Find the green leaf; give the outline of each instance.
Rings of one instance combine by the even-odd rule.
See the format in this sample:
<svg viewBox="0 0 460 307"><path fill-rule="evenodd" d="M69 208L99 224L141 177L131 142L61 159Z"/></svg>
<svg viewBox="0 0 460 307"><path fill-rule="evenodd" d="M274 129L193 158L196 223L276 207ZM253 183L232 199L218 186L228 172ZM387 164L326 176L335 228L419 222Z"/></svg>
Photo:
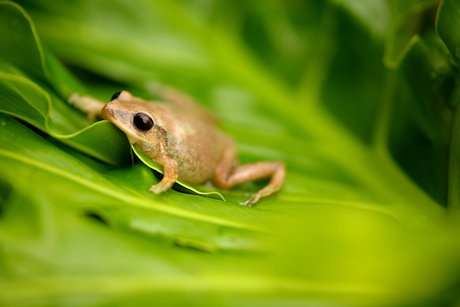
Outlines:
<svg viewBox="0 0 460 307"><path fill-rule="evenodd" d="M70 106L66 101L71 92L81 91L81 87L56 61L52 56L45 53L37 36L34 26L25 12L16 4L12 2L1 2L0 18L2 22L1 33L4 43L0 49L0 92L2 96L0 100L0 110L23 120L69 145L110 164L120 165L129 161L129 146L125 136L108 122L103 122L87 127L88 123L84 116ZM11 25L17 28L12 29Z"/></svg>
<svg viewBox="0 0 460 307"><path fill-rule="evenodd" d="M50 53L44 52L30 19L22 9L13 3L1 3L5 8L2 12L4 16L5 47L3 52L5 63L3 67L4 72L0 72L0 90L5 99L0 100L0 110L6 113L22 119L70 146L109 164L118 165L126 164L130 161L127 150L128 144L126 136L106 120L86 127L87 123L78 112L70 107L61 97L67 97L75 91L81 91L82 87L57 61ZM216 192L203 193L178 180L179 185L196 194L216 196L224 200L223 196ZM14 31L8 31L11 23L22 26ZM23 32L25 33L20 37L25 41L17 42L14 37ZM153 165L151 159L140 159L148 165ZM20 61L21 57L27 57L30 63ZM25 76L36 76L36 83ZM31 54L21 54L26 51ZM17 48L21 52L14 52ZM158 165L155 170L159 171Z"/></svg>
<svg viewBox="0 0 460 307"><path fill-rule="evenodd" d="M425 27L428 19L432 13L431 10L435 10L440 0L411 0L403 4L396 2L392 2L393 10L401 11L394 16L390 26L386 34L385 51L383 60L386 65L391 68L394 68L399 66L418 38L426 29ZM398 9L399 6L403 7Z"/></svg>
<svg viewBox="0 0 460 307"><path fill-rule="evenodd" d="M49 143L18 122L2 116L0 151L0 198L2 205L0 228L1 286L0 302L6 305L42 304L147 305L167 299L171 305L295 305L328 304L362 306L453 305L458 299L460 272L458 232L445 205L457 207L457 120L453 116L458 100L458 69L450 62L453 53L441 31L454 42L456 30L449 31L441 26L447 13L445 0L438 17L438 34L434 31L435 1L415 0L387 1L298 1L242 2L237 5L232 1L76 1L20 1L31 15L45 44L63 61L72 67L92 96L108 97L113 89L133 88L141 97L148 98L145 87L151 80L167 83L189 92L222 117L222 129L236 139L242 163L264 160L283 160L288 166L283 190L250 209L237 205L245 193L254 193L267 182L248 183L230 191L221 191L228 202L172 190L157 196L147 191L158 179L147 165L113 167L80 153L87 149L63 145L54 128L69 136L87 125L86 120L63 101L75 87L72 76L46 56L29 58L26 66L17 65L12 51L6 52L0 98L2 109L49 133ZM108 148L93 144L91 156L109 155ZM11 19L6 19L2 34L10 35ZM24 45L42 52L26 39ZM20 11L14 3L1 4ZM116 129L103 137L111 139Z"/></svg>
<svg viewBox="0 0 460 307"><path fill-rule="evenodd" d="M450 51L453 59L457 65L460 65L460 5L458 1L452 0L443 0L440 7L437 20L437 30L441 39L443 40L447 47Z"/></svg>
<svg viewBox="0 0 460 307"><path fill-rule="evenodd" d="M85 163L63 152L18 123L4 115L1 115L1 145L0 149L1 161L8 171L2 176L14 185L16 191L41 189L45 190L54 189L61 189L59 182L67 182L72 187L67 196L60 194L67 194L67 189L63 190L55 199L59 201L58 197L70 198L77 192L71 189L85 190L95 199L83 207L79 199L69 202L65 206L74 206L74 210L96 212L107 209L111 211L121 210L127 203L131 207L150 210L147 216L161 219L163 215L180 217L186 219L238 229L262 231L263 226L249 223L252 214L236 214L244 208L240 206L230 206L220 201L207 198L206 203L211 204L208 208L196 209L191 203L189 208L179 205L173 205L170 199L181 193L172 191L161 197L154 197L146 189L156 180L149 168L141 164L122 170L123 174L114 179L112 173L118 173L118 168L105 168L104 172L100 174L94 169L101 169L98 162L94 161ZM14 171L14 167L7 168L8 163L12 165L18 164L28 171L37 169L37 179L33 186L24 183L31 179L24 176L20 176ZM181 229L170 224L167 228L174 232L171 237L180 233ZM49 178L48 180L37 180L42 175ZM199 196L185 196L191 201ZM117 213L114 218L123 219ZM117 225L121 227L129 227L129 225ZM216 212L211 214L213 206ZM188 229L186 234L192 235ZM106 206L100 206L103 202ZM202 231L197 227L198 232ZM227 214L228 219L224 219Z"/></svg>
<svg viewBox="0 0 460 307"><path fill-rule="evenodd" d="M445 205L447 197L446 193L450 136L453 129L453 116L452 101L454 97L457 74L449 59L449 54L433 30L417 40L401 63L400 75L395 82L401 84L405 83L405 87L400 86L394 89L395 93L390 106L393 110L388 133L389 150L394 158L411 178L421 186L439 203Z"/></svg>

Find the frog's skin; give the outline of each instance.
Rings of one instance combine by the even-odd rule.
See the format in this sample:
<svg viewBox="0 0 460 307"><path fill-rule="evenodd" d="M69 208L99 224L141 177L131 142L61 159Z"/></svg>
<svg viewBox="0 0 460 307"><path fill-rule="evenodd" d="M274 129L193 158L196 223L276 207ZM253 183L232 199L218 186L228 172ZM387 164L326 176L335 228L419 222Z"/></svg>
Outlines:
<svg viewBox="0 0 460 307"><path fill-rule="evenodd" d="M273 194L281 188L285 174L285 165L281 162L260 162L237 166L237 157L236 146L232 139L218 130L216 126L217 120L205 110L194 104L189 96L171 88L164 88L161 95L170 103L161 103L147 102L140 98L134 97L126 90L115 94L111 102L105 104L92 98L75 94L69 98L69 102L88 114L93 119L102 112L102 117L115 125L126 134L130 143L134 145L148 157L163 167L164 171L163 179L148 190L156 194L169 190L178 178L189 183L202 183L210 181L217 187L228 189L245 182L271 177L269 184L256 193L247 201L241 204L247 206L251 206L261 198Z"/></svg>

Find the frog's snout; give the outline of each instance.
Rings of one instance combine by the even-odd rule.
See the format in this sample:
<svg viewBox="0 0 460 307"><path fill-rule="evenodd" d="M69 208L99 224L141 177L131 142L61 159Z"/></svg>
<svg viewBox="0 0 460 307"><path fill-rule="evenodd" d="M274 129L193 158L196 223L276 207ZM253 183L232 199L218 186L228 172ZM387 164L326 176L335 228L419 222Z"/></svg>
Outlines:
<svg viewBox="0 0 460 307"><path fill-rule="evenodd" d="M101 112L102 113L102 117L106 120L111 120L109 119L113 118L114 114L113 110L111 108L107 108L107 103L103 108Z"/></svg>

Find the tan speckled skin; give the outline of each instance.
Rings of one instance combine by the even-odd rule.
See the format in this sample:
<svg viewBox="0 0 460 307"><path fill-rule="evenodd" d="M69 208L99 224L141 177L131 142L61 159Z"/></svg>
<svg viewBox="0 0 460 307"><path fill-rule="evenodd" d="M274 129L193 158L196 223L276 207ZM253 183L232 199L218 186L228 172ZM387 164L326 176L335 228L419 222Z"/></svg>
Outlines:
<svg viewBox="0 0 460 307"><path fill-rule="evenodd" d="M242 183L270 177L270 182L242 205L251 206L261 198L268 196L280 190L285 176L285 164L278 161L259 162L238 166L236 165L237 155L235 143L227 136L218 130L216 126L216 119L210 114L196 105L192 104L193 100L190 96L170 88L162 87L164 98L172 103L151 103L133 96L128 92L122 91L117 98L106 104L93 98L75 93L69 97L69 103L86 113L91 120L95 119L102 108L102 116L123 131L127 136L131 144L133 144L147 156L163 167L164 173L163 179L159 183L152 186L149 191L158 194L170 189L178 178L190 183L202 183L209 180L216 186L227 189ZM133 119L137 113L143 113L147 115L153 120L154 126L147 131L143 131L134 126Z"/></svg>
<svg viewBox="0 0 460 307"><path fill-rule="evenodd" d="M234 146L232 140L221 132L211 123L204 122L181 110L172 104L146 102L142 99L131 96L128 92L123 91L118 98L108 103L103 109L103 117L113 123L127 135L131 143L137 147L147 156L157 163L161 164L157 157L167 156L177 162L179 178L190 183L202 183L212 179L223 150L227 146ZM148 131L141 131L134 126L132 118L138 113L145 113L153 119L154 127Z"/></svg>

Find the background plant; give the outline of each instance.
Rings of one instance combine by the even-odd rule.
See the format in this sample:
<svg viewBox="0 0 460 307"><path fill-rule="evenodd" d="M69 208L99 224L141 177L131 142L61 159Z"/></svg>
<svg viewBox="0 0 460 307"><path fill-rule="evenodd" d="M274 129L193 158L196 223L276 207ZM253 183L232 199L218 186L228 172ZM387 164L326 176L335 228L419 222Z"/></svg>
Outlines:
<svg viewBox="0 0 460 307"><path fill-rule="evenodd" d="M0 201L1 303L9 305L59 305L143 304L153 301L164 304L297 304L318 303L366 305L454 304L458 298L460 247L458 243L458 125L459 75L460 7L455 0L433 1L259 1L74 1L34 1L0 2L0 111ZM122 133L105 121L91 124L65 101L72 92L86 93L104 100L122 88L146 98L153 98L147 89L150 82L164 82L190 93L222 118L222 128L237 140L242 162L261 160L285 160L289 169L283 191L252 209L235 205L264 182L248 184L232 191L221 191L228 202L173 190L156 197L146 189L159 178L150 168L138 162L131 166L130 148Z"/></svg>

